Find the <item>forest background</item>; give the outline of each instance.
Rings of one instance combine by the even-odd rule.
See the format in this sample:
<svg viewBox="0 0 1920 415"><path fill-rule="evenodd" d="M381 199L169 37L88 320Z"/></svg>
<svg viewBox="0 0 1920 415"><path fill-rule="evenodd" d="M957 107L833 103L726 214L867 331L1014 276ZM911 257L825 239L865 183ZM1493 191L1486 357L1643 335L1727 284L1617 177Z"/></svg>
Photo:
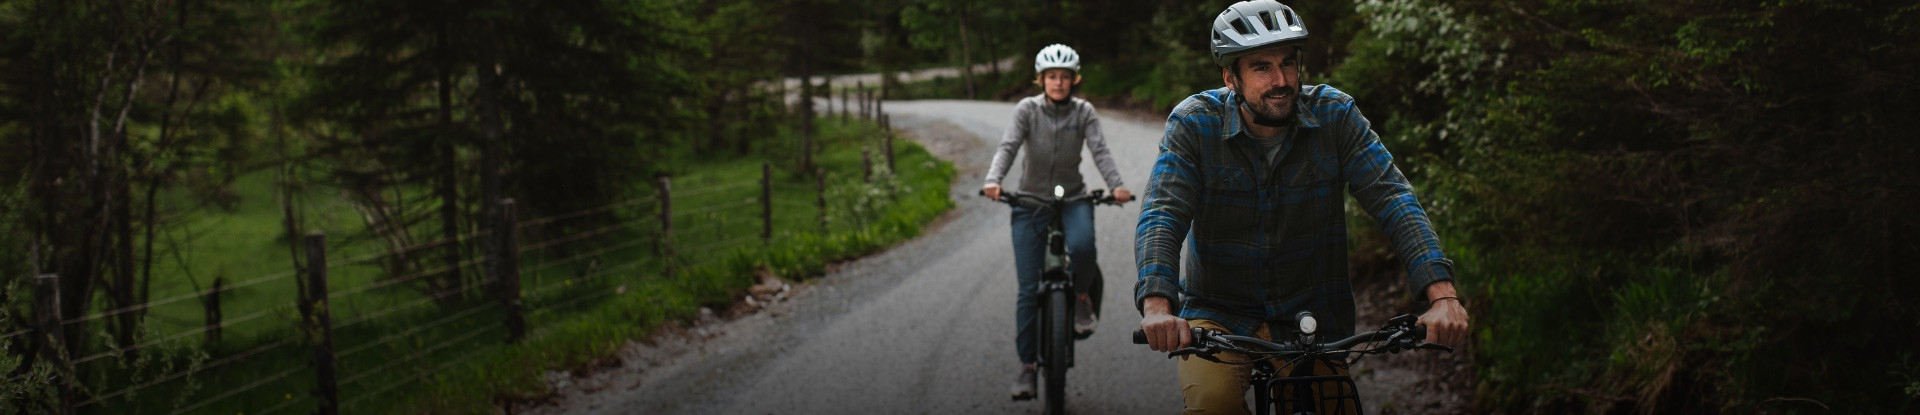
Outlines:
<svg viewBox="0 0 1920 415"><path fill-rule="evenodd" d="M165 376L215 365L281 338L304 338L291 326L213 339L175 337L182 323L151 303L300 264L303 235L325 229L346 253L410 253L371 268L368 285L424 266L445 265L397 284L433 301L415 317L431 320L478 301L489 274L472 265L509 197L523 219L595 212L545 231L558 236L625 223L660 207L596 210L658 195L658 177L715 177L770 168L786 183L802 187L827 167L860 165L852 155L880 131L874 121L826 122L819 110L784 99L847 89L771 88L782 79L1016 60L1010 70L966 71L956 79L860 86L887 99L954 98L1008 100L1031 94L1030 53L1052 42L1072 45L1085 56L1086 95L1108 109L1162 114L1189 94L1221 85L1204 32L1227 1L565 0L535 2L468 0L0 0L0 279L4 411L54 411L66 400L163 411L245 383L245 377ZM1920 361L1911 345L1920 329L1920 285L1902 261L1920 256L1915 142L1920 116L1920 5L1905 1L1354 0L1293 2L1312 34L1306 60L1308 83L1329 83L1353 95L1411 177L1441 232L1475 317L1476 406L1503 413L1910 412L1920 400ZM668 288L547 316L555 327L431 381L394 383L427 391L378 409L473 408L540 395L541 370L591 364L611 339L628 338L747 289L755 268L817 273L817 262L884 246L944 209L947 170L929 158L921 175L864 185L905 200L888 213L839 211L841 222L885 230L809 236L833 253L747 249ZM1356 262L1390 262L1368 220L1356 220ZM52 296L67 319L93 315L48 340L36 314ZM275 241L267 248L221 246L222 232L255 232ZM235 290L227 305L289 303L289 296ZM628 256L664 270L682 260L650 250ZM633 328L579 323L595 316L623 315ZM103 355L93 369L61 368L59 360ZM276 264L208 266L242 256ZM57 291L35 285L47 273L59 275ZM299 363L305 353L264 353ZM288 308L270 318L301 320Z"/></svg>

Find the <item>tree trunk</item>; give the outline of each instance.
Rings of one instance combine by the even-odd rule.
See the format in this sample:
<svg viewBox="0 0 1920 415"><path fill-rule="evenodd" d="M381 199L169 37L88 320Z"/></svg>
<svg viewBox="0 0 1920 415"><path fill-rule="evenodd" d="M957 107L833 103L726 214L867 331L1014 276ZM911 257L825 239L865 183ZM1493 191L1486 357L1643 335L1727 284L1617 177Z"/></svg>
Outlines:
<svg viewBox="0 0 1920 415"><path fill-rule="evenodd" d="M960 34L962 70L964 85L968 99L977 99L977 93L974 76L968 23L969 9L965 2L961 2L958 10L957 19Z"/></svg>
<svg viewBox="0 0 1920 415"><path fill-rule="evenodd" d="M500 228L515 226L510 222L500 222L495 220L501 214L499 204L504 197L503 192L501 154L503 146L504 124L501 114L499 74L495 72L497 57L489 56L484 62L489 62L487 66L477 68L476 75L478 90L476 95L482 135L485 142L481 144L481 171L482 203L485 213L479 223L490 236L484 239L490 241L505 241L501 234L512 230ZM502 266L499 256L518 248L513 246L500 246L501 242L495 242L491 252L494 256L487 261L490 270ZM516 273L503 273L497 271L488 275L519 275Z"/></svg>
<svg viewBox="0 0 1920 415"><path fill-rule="evenodd" d="M454 131L452 115L452 70L444 60L440 68L438 88L439 102L439 118L442 135L439 139L440 171L436 195L440 200L444 259L447 269L439 278L440 284L429 294L437 296L456 291L465 293L460 265L462 254L459 240L459 200L457 195L458 173L455 145L451 135ZM441 53L450 53L448 24L443 20L438 41ZM442 59L452 60L450 56L442 55ZM441 298L452 299L451 294Z"/></svg>
<svg viewBox="0 0 1920 415"><path fill-rule="evenodd" d="M734 141L735 147L735 154L742 157L749 155L751 151L751 140L747 139L752 134L744 134ZM753 89L745 85L736 86L736 95L745 99L753 94ZM751 116L751 111L742 109L743 113L742 118L745 122L754 123L764 123L766 120ZM766 102L763 100L751 100L747 102Z"/></svg>
<svg viewBox="0 0 1920 415"><path fill-rule="evenodd" d="M808 47L802 46L801 78L802 83L801 98L801 132L802 138L801 172L809 172L813 171L812 150L812 140L815 133L813 100L814 96L811 74L811 58L804 55Z"/></svg>

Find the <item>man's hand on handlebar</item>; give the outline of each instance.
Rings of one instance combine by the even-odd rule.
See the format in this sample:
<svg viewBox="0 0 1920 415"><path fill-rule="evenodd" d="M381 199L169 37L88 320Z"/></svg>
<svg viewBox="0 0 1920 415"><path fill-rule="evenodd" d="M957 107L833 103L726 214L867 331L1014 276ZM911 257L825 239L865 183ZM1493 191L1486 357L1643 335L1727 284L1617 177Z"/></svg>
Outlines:
<svg viewBox="0 0 1920 415"><path fill-rule="evenodd" d="M1132 200L1133 197L1130 191L1124 187L1115 187L1112 191L1112 195L1116 203L1124 204Z"/></svg>
<svg viewBox="0 0 1920 415"><path fill-rule="evenodd" d="M1428 298L1431 303L1430 308L1419 317L1417 324L1428 327L1426 342L1447 345L1458 345L1465 340L1468 334L1470 317L1459 299L1451 281L1441 281L1429 285L1427 289Z"/></svg>
<svg viewBox="0 0 1920 415"><path fill-rule="evenodd" d="M1154 351L1167 352L1188 346L1192 341L1192 334L1187 321L1171 314L1171 305L1169 300L1163 297L1151 296L1144 299L1142 304L1143 318L1141 322L1141 329L1146 335L1149 347Z"/></svg>

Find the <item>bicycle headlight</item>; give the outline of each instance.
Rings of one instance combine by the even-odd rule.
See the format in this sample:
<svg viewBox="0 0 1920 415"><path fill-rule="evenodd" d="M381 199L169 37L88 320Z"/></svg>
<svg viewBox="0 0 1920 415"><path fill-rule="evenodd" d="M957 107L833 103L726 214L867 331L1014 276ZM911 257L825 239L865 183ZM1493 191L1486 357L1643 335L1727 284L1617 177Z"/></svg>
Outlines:
<svg viewBox="0 0 1920 415"><path fill-rule="evenodd" d="M1063 186L1056 185L1053 192L1055 197L1058 198L1064 197L1065 191Z"/></svg>
<svg viewBox="0 0 1920 415"><path fill-rule="evenodd" d="M1317 329L1317 320L1309 313L1302 313L1306 315L1299 317L1299 329L1302 334L1314 334Z"/></svg>

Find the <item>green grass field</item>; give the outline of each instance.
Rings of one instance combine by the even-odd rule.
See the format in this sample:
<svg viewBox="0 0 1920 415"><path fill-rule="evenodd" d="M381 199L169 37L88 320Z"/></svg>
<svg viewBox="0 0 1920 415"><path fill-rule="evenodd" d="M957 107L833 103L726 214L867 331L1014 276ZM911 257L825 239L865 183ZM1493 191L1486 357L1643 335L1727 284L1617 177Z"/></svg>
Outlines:
<svg viewBox="0 0 1920 415"><path fill-rule="evenodd" d="M336 190L311 186L296 197L310 227L328 234L330 302L342 413L489 413L498 400L544 395L543 371L575 367L609 356L628 340L645 335L662 322L692 316L701 306L726 304L752 282L756 268L794 279L817 275L830 262L857 257L917 235L922 225L952 206L945 193L954 170L907 139L896 140L898 175L879 174L871 184L860 179L861 147L873 148L875 165L884 165L874 124L822 118L820 165L827 173L825 227L815 180L783 160L772 168L773 238L761 241L760 159L687 161L673 179L673 256L667 261L654 255L659 225L653 194L610 208L615 219L587 230L547 231L568 219L520 217L522 302L530 333L521 343L505 343L505 307L474 289L435 302L417 282L398 282L379 265L385 243L366 236L365 223ZM316 373L309 366L314 350L298 326L297 288L274 185L278 175L268 172L239 177L231 191L240 197L230 210L200 209L180 217L165 245L179 248L156 253L156 276L151 299L176 301L152 308L145 338L157 343L142 349L140 363L103 355L81 366L87 396L103 398L80 408L82 413L310 413ZM221 309L228 326L218 344L203 344L204 305L194 293L208 289L215 276L243 286L222 294ZM484 266L475 262L462 271L477 278ZM476 254L483 238L462 241ZM187 211L178 201L168 211ZM442 266L426 260L425 269Z"/></svg>

